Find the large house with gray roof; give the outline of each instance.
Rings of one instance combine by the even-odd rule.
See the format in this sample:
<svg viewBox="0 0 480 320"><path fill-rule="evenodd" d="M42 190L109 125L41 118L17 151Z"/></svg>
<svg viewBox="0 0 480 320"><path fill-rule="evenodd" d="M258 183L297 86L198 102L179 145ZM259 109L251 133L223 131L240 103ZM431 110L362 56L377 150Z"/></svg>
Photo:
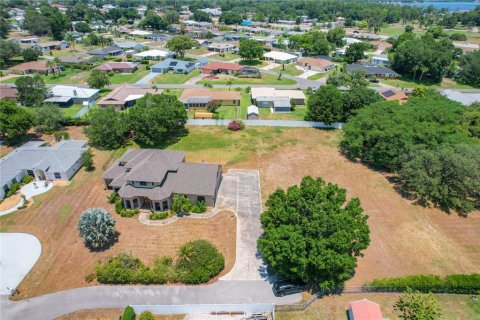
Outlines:
<svg viewBox="0 0 480 320"><path fill-rule="evenodd" d="M62 140L53 147L45 146L45 141L31 141L26 143L0 159L0 199L4 198L10 187L13 183L17 183L21 181L23 177L29 175L33 177L37 180L70 180L73 175L78 171L82 164L81 157L83 152L88 149L86 141L78 140Z"/></svg>
<svg viewBox="0 0 480 320"><path fill-rule="evenodd" d="M186 163L184 152L153 149L130 149L102 175L107 188L113 190L121 197L124 207L128 209L141 208L157 211L171 210L173 195L185 195L193 204L202 201L209 206L214 206L222 177L222 165L195 163Z"/></svg>
<svg viewBox="0 0 480 320"><path fill-rule="evenodd" d="M170 69L173 73L182 74L188 74L196 68L197 63L189 61L180 60L171 58L166 59L150 67L151 73L159 73L164 74L170 71Z"/></svg>

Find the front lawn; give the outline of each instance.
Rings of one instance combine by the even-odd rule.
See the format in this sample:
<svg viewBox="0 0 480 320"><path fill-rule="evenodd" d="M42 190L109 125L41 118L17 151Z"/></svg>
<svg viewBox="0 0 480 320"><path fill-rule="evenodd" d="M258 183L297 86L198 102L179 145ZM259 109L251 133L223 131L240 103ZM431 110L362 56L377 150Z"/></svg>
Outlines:
<svg viewBox="0 0 480 320"><path fill-rule="evenodd" d="M240 56L236 54L230 52L227 52L223 53L219 53L209 56L209 58L224 61L229 61L240 58Z"/></svg>
<svg viewBox="0 0 480 320"><path fill-rule="evenodd" d="M268 65L268 62L264 60L240 60L238 63L238 64L246 66L251 66L259 68L263 67Z"/></svg>
<svg viewBox="0 0 480 320"><path fill-rule="evenodd" d="M80 104L75 104L67 108L59 108L64 116L68 117L72 117L81 110L84 106Z"/></svg>
<svg viewBox="0 0 480 320"><path fill-rule="evenodd" d="M428 81L424 81L412 80L406 77L402 77L397 79L379 79L380 82L389 85L399 88L416 88L420 86L423 86L434 89L467 89L472 88L471 86L460 84L453 80L454 79L444 78L440 84L435 83Z"/></svg>
<svg viewBox="0 0 480 320"><path fill-rule="evenodd" d="M304 72L304 71L297 69L295 64L284 64L286 65L281 65L273 69L272 70L272 71L279 72L293 76L297 76L303 74Z"/></svg>
<svg viewBox="0 0 480 320"><path fill-rule="evenodd" d="M46 84L84 84L89 75L89 71L83 71L72 69L67 69L59 73L55 73L55 75L49 74L51 75L43 75L41 76L43 80Z"/></svg>
<svg viewBox="0 0 480 320"><path fill-rule="evenodd" d="M198 69L193 71L188 74L176 74L172 72L171 71L165 74L161 74L155 77L152 81L153 84L182 84L194 77L200 74L200 69L199 71Z"/></svg>
<svg viewBox="0 0 480 320"><path fill-rule="evenodd" d="M207 48L205 47L200 47L202 48L190 49L185 52L188 54L199 55L203 55L209 52Z"/></svg>
<svg viewBox="0 0 480 320"><path fill-rule="evenodd" d="M135 83L150 73L150 70L146 70L145 66L141 65L139 69L132 74L114 74L113 76L109 77L111 85L112 84L133 84Z"/></svg>
<svg viewBox="0 0 480 320"><path fill-rule="evenodd" d="M228 77L223 75L219 76L219 79L213 80L200 80L197 84L211 83L213 85L227 85L227 79L232 79L232 85L291 85L296 84L296 81L292 79L282 78L278 81L278 76L269 74L262 74L262 78L258 79L259 78L246 78Z"/></svg>

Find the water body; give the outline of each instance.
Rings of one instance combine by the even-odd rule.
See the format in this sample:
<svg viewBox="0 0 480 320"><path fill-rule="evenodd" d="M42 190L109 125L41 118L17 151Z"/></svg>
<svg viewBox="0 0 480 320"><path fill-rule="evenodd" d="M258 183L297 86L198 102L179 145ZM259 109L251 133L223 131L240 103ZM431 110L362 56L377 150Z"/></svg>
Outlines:
<svg viewBox="0 0 480 320"><path fill-rule="evenodd" d="M426 2L404 3L401 4L404 5L416 6L420 7L425 8L432 6L436 9L440 10L442 9L446 9L451 12L456 11L469 11L473 10L478 6L480 6L480 2L458 2L454 1L450 2L441 2L430 1Z"/></svg>

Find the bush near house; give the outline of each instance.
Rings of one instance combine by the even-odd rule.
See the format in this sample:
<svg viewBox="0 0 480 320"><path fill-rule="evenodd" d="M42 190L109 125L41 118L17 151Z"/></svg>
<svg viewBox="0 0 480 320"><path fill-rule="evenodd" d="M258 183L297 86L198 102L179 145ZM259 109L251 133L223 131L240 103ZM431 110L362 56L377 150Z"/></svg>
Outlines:
<svg viewBox="0 0 480 320"><path fill-rule="evenodd" d="M374 291L383 292L399 291L404 292L409 288L424 293L444 293L467 294L473 294L480 293L480 274L457 274L443 277L432 275L414 275L402 277L376 279L366 285L371 286Z"/></svg>
<svg viewBox="0 0 480 320"><path fill-rule="evenodd" d="M117 196L114 202L115 202L115 212L121 216L122 217L132 217L139 213L141 211L138 209L126 209L124 208L121 200L120 197Z"/></svg>
<svg viewBox="0 0 480 320"><path fill-rule="evenodd" d="M169 211L165 211L161 212L154 212L149 215L149 219L152 220L161 220L165 219L169 217L170 213Z"/></svg>
<svg viewBox="0 0 480 320"><path fill-rule="evenodd" d="M20 183L14 183L9 186L9 189L5 196L5 198L7 198L11 196L17 192L20 189L21 185Z"/></svg>
<svg viewBox="0 0 480 320"><path fill-rule="evenodd" d="M66 131L57 131L53 133L55 140L55 141L68 140L70 137L69 133Z"/></svg>
<svg viewBox="0 0 480 320"><path fill-rule="evenodd" d="M174 265L172 257L163 257L156 260L152 266L147 266L138 258L128 253L121 253L111 258L106 262L101 264L96 268L95 272L97 280L101 283L114 284L163 284L169 282L181 282L191 284L203 283L208 281L222 271L224 267L224 258L214 245L205 240L196 240L183 245L178 252L179 259Z"/></svg>
<svg viewBox="0 0 480 320"><path fill-rule="evenodd" d="M153 313L152 313L149 311L143 311L139 316L139 320L153 320L155 319Z"/></svg>
<svg viewBox="0 0 480 320"><path fill-rule="evenodd" d="M21 183L23 184L27 184L31 182L31 180L32 182L34 178L32 176L28 175L24 177L23 176Z"/></svg>
<svg viewBox="0 0 480 320"><path fill-rule="evenodd" d="M230 122L228 126L228 129L232 131L236 131L243 130L245 127L244 123L240 120L234 120Z"/></svg>
<svg viewBox="0 0 480 320"><path fill-rule="evenodd" d="M173 201L172 204L172 211L176 213L176 214L183 213L204 213L206 210L206 206L204 202L200 201L195 204L191 203L184 195L174 195Z"/></svg>
<svg viewBox="0 0 480 320"><path fill-rule="evenodd" d="M106 249L112 245L116 240L117 232L115 228L116 222L110 214L105 209L99 208L91 208L84 211L77 226L80 236L84 239L86 246L94 250Z"/></svg>
<svg viewBox="0 0 480 320"><path fill-rule="evenodd" d="M136 316L133 308L129 305L125 308L123 315L122 314L121 320L135 320L136 318Z"/></svg>

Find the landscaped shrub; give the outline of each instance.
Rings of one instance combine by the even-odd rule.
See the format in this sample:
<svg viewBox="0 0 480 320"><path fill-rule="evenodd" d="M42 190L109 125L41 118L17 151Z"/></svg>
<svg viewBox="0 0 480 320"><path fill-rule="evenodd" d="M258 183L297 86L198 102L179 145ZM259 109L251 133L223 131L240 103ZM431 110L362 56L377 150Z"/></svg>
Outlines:
<svg viewBox="0 0 480 320"><path fill-rule="evenodd" d="M120 199L115 191L111 191L113 192L109 195L107 197L108 202L111 204L115 203L116 205L116 201L117 199L120 200ZM121 206L121 203L120 204Z"/></svg>
<svg viewBox="0 0 480 320"><path fill-rule="evenodd" d="M21 183L23 184L27 184L31 182L34 178L32 176L28 175L24 177L23 176Z"/></svg>
<svg viewBox="0 0 480 320"><path fill-rule="evenodd" d="M107 75L111 77L112 75L113 77L115 73L113 71L109 71L108 70Z"/></svg>
<svg viewBox="0 0 480 320"><path fill-rule="evenodd" d="M94 164L93 161L93 154L91 150L89 149L82 153L81 158L82 164L86 170L86 171L90 171L88 172L95 170Z"/></svg>
<svg viewBox="0 0 480 320"><path fill-rule="evenodd" d="M228 129L232 131L236 131L243 130L245 127L244 123L240 120L234 120L230 122L228 126Z"/></svg>
<svg viewBox="0 0 480 320"><path fill-rule="evenodd" d="M193 213L203 213L205 212L207 208L204 201L200 201L198 202L192 206L191 211Z"/></svg>
<svg viewBox="0 0 480 320"><path fill-rule="evenodd" d="M121 216L122 217L132 217L139 213L141 211L138 209L127 209L123 208L122 202L120 198L118 196L115 200L115 212Z"/></svg>
<svg viewBox="0 0 480 320"><path fill-rule="evenodd" d="M11 196L17 192L20 188L21 187L20 183L14 183L9 186L9 190L7 192L5 196L6 198Z"/></svg>
<svg viewBox="0 0 480 320"><path fill-rule="evenodd" d="M185 196L181 195L174 195L172 205L172 210L176 213L187 213L191 211L192 205L188 199Z"/></svg>
<svg viewBox="0 0 480 320"><path fill-rule="evenodd" d="M169 212L167 211L163 211L165 212L154 212L149 215L149 219L152 220L161 220L165 219L169 216Z"/></svg>
<svg viewBox="0 0 480 320"><path fill-rule="evenodd" d="M101 208L92 208L86 210L82 215L78 224L77 229L80 235L84 240L86 245L91 248L96 250L108 248L115 240L117 235L115 228L116 223L112 216L105 210Z"/></svg>
<svg viewBox="0 0 480 320"><path fill-rule="evenodd" d="M63 139L66 140L68 140L70 136L68 132L66 131L57 131L53 134L56 141L59 141Z"/></svg>
<svg viewBox="0 0 480 320"><path fill-rule="evenodd" d="M136 318L136 316L134 310L131 306L127 306L125 309L123 314L121 318L123 320L135 320Z"/></svg>
<svg viewBox="0 0 480 320"><path fill-rule="evenodd" d="M149 311L143 311L139 316L139 320L153 320L155 319L153 313L152 313Z"/></svg>
<svg viewBox="0 0 480 320"><path fill-rule="evenodd" d="M205 240L195 240L184 245L180 248L178 261L176 267L179 279L183 282L189 284L197 284L206 282L221 272L224 267L224 258L222 254L218 252L217 248L212 244Z"/></svg>
<svg viewBox="0 0 480 320"><path fill-rule="evenodd" d="M372 287L374 291L384 292L394 291L398 291L402 292L407 290L407 288L425 293L431 292L434 293L442 293L444 292L460 294L472 294L480 292L480 274L460 274L456 275L451 275L444 277L433 275L415 275L393 278L376 279L369 283L367 285Z"/></svg>

